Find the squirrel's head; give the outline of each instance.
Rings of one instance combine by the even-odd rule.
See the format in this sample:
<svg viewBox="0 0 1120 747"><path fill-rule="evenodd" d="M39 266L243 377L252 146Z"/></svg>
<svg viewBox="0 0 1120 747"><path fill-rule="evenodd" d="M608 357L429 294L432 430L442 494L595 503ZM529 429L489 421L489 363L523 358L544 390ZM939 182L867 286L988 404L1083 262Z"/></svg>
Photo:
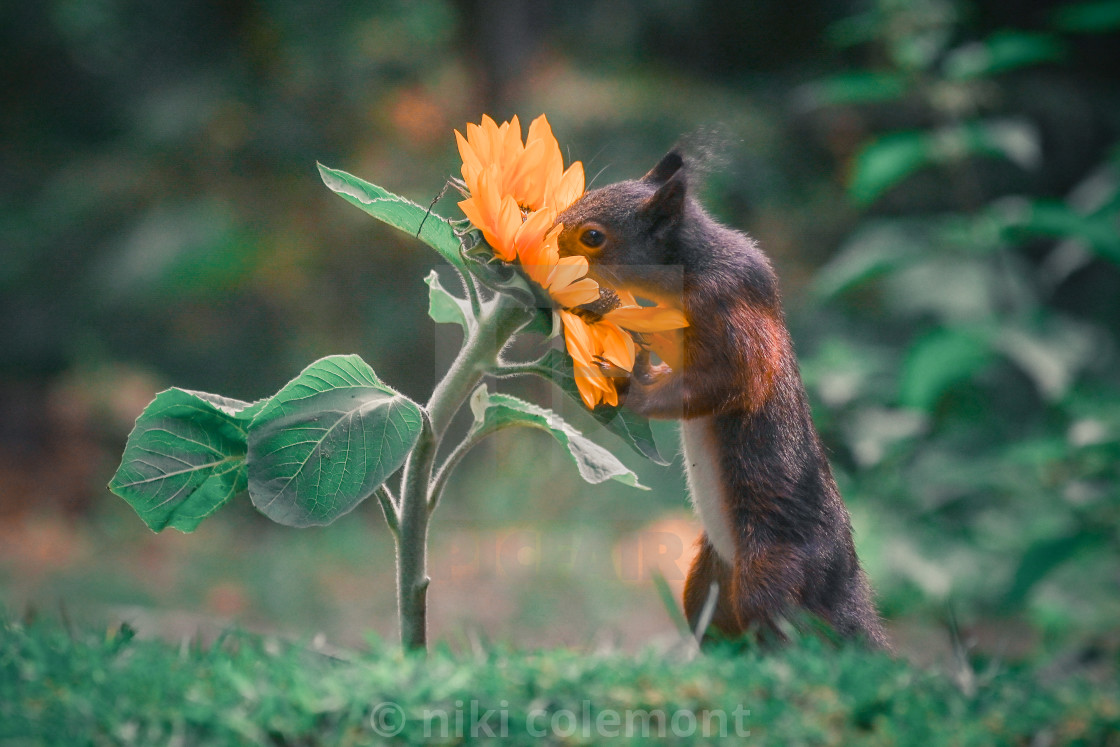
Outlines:
<svg viewBox="0 0 1120 747"><path fill-rule="evenodd" d="M665 155L657 165L640 179L621 182L588 192L557 217L564 227L559 238L559 250L562 256L583 255L591 262L591 274L611 284L632 287L657 283L649 270L652 266L666 271L671 265L679 265L676 236L689 206L685 163L680 153L675 150ZM679 271L675 275L679 286Z"/></svg>

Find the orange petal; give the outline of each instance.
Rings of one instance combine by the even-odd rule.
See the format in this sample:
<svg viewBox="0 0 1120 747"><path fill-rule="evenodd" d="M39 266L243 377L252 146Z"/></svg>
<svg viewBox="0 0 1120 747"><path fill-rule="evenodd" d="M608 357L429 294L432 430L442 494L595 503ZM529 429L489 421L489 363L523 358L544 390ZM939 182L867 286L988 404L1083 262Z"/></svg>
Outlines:
<svg viewBox="0 0 1120 747"><path fill-rule="evenodd" d="M557 141L553 134L550 124L547 119L546 115L542 114L531 122L527 135L527 143L531 141L538 140L542 141L545 145L550 157L554 151L556 155L560 155L560 150Z"/></svg>
<svg viewBox="0 0 1120 747"><path fill-rule="evenodd" d="M549 278L549 287L559 289L567 286L586 275L589 266L587 258L582 256L560 258Z"/></svg>
<svg viewBox="0 0 1120 747"><path fill-rule="evenodd" d="M544 283L547 279L547 274L549 270L548 266L535 263L527 263L522 262L522 267L525 272L533 282L540 286L545 287Z"/></svg>
<svg viewBox="0 0 1120 747"><path fill-rule="evenodd" d="M520 259L527 251L538 248L543 245L545 236L555 219L555 215L548 209L532 213L517 230L514 239L514 246L517 255Z"/></svg>
<svg viewBox="0 0 1120 747"><path fill-rule="evenodd" d="M590 386L597 390L596 401L614 405L618 404L617 390L613 379L608 376L598 365L581 367L576 371L577 385L581 379L585 380Z"/></svg>
<svg viewBox="0 0 1120 747"><path fill-rule="evenodd" d="M559 313L564 325L566 347L573 360L574 377L584 403L591 409L600 401L617 406L618 400L617 391L613 383L593 361L595 351L598 347L595 333L589 325L576 315L561 309Z"/></svg>
<svg viewBox="0 0 1120 747"><path fill-rule="evenodd" d="M583 401L588 408L593 408L600 402L617 405L617 391L612 380L608 378L596 364L584 365L576 363L573 370L574 378Z"/></svg>
<svg viewBox="0 0 1120 747"><path fill-rule="evenodd" d="M612 406L617 407L619 404L617 389L612 386L612 388L602 396L602 403Z"/></svg>
<svg viewBox="0 0 1120 747"><path fill-rule="evenodd" d="M690 326L682 310L664 306L654 307L620 307L605 313L604 318L627 329L638 332L656 332L665 330L682 328Z"/></svg>
<svg viewBox="0 0 1120 747"><path fill-rule="evenodd" d="M566 346L570 354L577 363L583 365L590 365L594 357L592 336L588 325L576 315L561 309L559 312L565 331Z"/></svg>
<svg viewBox="0 0 1120 747"><path fill-rule="evenodd" d="M530 278L539 285L546 288L549 275L559 259L556 238L562 229L562 224L553 227L543 241L535 245L529 244L518 248L519 259Z"/></svg>
<svg viewBox="0 0 1120 747"><path fill-rule="evenodd" d="M683 370L684 360L684 338L682 330L671 330L652 334L649 338L649 348L654 353L671 368L678 371Z"/></svg>
<svg viewBox="0 0 1120 747"><path fill-rule="evenodd" d="M582 400L587 408L592 410L601 399L601 390L592 383L586 376L582 376L577 373L574 376L575 381Z"/></svg>
<svg viewBox="0 0 1120 747"><path fill-rule="evenodd" d="M481 128L489 144L494 144L500 142L501 130L494 120L486 114L483 114L480 121Z"/></svg>
<svg viewBox="0 0 1120 747"><path fill-rule="evenodd" d="M505 133L510 128L508 123L499 126L488 115L483 115L481 119L481 127L479 131L481 146L474 146L484 164L496 166L501 171L504 154Z"/></svg>
<svg viewBox="0 0 1120 747"><path fill-rule="evenodd" d="M508 123L503 123L502 129L501 150L498 157L504 166L512 166L524 151L524 146L522 142L521 129L518 117L514 115Z"/></svg>
<svg viewBox="0 0 1120 747"><path fill-rule="evenodd" d="M463 162L462 171L463 179L468 184L468 189L472 189L475 181L482 170L483 166L478 156L467 140L456 130L455 135L460 155Z"/></svg>
<svg viewBox="0 0 1120 747"><path fill-rule="evenodd" d="M632 371L636 355L636 346L629 334L619 327L611 322L603 321L592 326L593 333L596 337L601 351L601 356L616 366L627 371Z"/></svg>
<svg viewBox="0 0 1120 747"><path fill-rule="evenodd" d="M458 205L470 222L477 228L483 231L486 227L486 222L478 207L474 198L469 198L459 202Z"/></svg>
<svg viewBox="0 0 1120 747"><path fill-rule="evenodd" d="M542 251L546 251L549 255L555 257L552 262L553 265L559 260L559 245L558 238L564 227L562 223L556 223L549 231L544 240L542 247Z"/></svg>
<svg viewBox="0 0 1120 747"><path fill-rule="evenodd" d="M489 118L484 115L482 119L482 125L467 124L467 140L483 164L487 164L493 162L492 146L490 137L487 128L484 126Z"/></svg>
<svg viewBox="0 0 1120 747"><path fill-rule="evenodd" d="M546 241L534 246L530 245L519 250L519 259L522 265L540 275L538 283L545 287L549 275L558 259L556 252Z"/></svg>
<svg viewBox="0 0 1120 747"><path fill-rule="evenodd" d="M546 196L546 203L558 212L563 211L578 199L583 193L585 186L585 177L582 163L578 161L572 164Z"/></svg>
<svg viewBox="0 0 1120 747"><path fill-rule="evenodd" d="M551 186L559 183L563 173L563 158L558 144L545 115L542 114L531 123L527 137L527 144L538 140L543 146L539 172L543 184L543 188L546 192L542 192L541 199L545 199L547 191Z"/></svg>
<svg viewBox="0 0 1120 747"><path fill-rule="evenodd" d="M533 210L539 209L543 206L544 182L539 173L541 160L544 152L543 145L540 141L534 141L527 144L523 152L514 163L508 167L505 177L505 191L515 197L519 203Z"/></svg>
<svg viewBox="0 0 1120 747"><path fill-rule="evenodd" d="M639 304L632 293L623 289L614 289L619 296L620 306L624 307L631 306L638 306Z"/></svg>
<svg viewBox="0 0 1120 747"><path fill-rule="evenodd" d="M497 181L499 174L496 165L489 165L478 175L477 182L471 195L480 211L487 226L492 226L495 222L501 206L501 199Z"/></svg>
<svg viewBox="0 0 1120 747"><path fill-rule="evenodd" d="M591 278L584 278L567 286L557 289L549 289L550 295L557 304L563 307L572 307L595 302L600 296L599 284Z"/></svg>
<svg viewBox="0 0 1120 747"><path fill-rule="evenodd" d="M503 197L495 228L497 243L492 242L495 254L505 261L510 263L516 259L515 236L522 224L521 212L515 200L508 195Z"/></svg>

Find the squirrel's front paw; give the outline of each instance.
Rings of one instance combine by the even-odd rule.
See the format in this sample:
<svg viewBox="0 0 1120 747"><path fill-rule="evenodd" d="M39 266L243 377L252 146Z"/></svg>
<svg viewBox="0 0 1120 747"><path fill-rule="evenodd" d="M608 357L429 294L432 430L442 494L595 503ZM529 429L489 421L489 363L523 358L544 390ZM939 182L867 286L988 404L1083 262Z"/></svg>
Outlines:
<svg viewBox="0 0 1120 747"><path fill-rule="evenodd" d="M632 374L628 371L615 365L609 361L600 359L594 362L599 369L607 378L612 379L620 390L624 387Z"/></svg>
<svg viewBox="0 0 1120 747"><path fill-rule="evenodd" d="M648 385L653 383L657 378L671 373L672 369L666 363L660 363L656 365L652 365L649 351L643 349L638 354L636 358L632 374L632 378L643 384Z"/></svg>

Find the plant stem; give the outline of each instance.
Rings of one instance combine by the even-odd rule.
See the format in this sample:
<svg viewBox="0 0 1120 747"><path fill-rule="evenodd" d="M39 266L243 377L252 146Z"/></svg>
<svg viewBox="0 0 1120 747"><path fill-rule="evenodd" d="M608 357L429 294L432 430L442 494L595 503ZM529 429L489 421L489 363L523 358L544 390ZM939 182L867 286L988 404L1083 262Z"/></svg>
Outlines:
<svg viewBox="0 0 1120 747"><path fill-rule="evenodd" d="M542 375L543 370L538 360L530 362L508 363L502 365L492 373L497 378L511 378L515 376L526 375Z"/></svg>
<svg viewBox="0 0 1120 747"><path fill-rule="evenodd" d="M430 490L429 505L429 510L434 511L437 506L447 482L454 469L467 453L487 437L501 429L496 427L484 429L472 429L447 457L434 476Z"/></svg>
<svg viewBox="0 0 1120 747"><path fill-rule="evenodd" d="M397 503L387 485L383 484L374 492L382 508L386 522L393 536L397 537L399 533L399 512L397 508Z"/></svg>
<svg viewBox="0 0 1120 747"><path fill-rule="evenodd" d="M426 498L432 463L438 443L435 439L429 415L425 412L422 432L404 467L399 515L399 530L396 535L397 553L398 608L402 646L408 649L426 649L426 593L430 580L426 572L426 543L429 513Z"/></svg>
<svg viewBox="0 0 1120 747"><path fill-rule="evenodd" d="M498 369L498 354L516 332L532 319L532 311L505 295L499 295L483 304L477 326L464 341L462 348L442 380L437 385L428 404L428 409L435 437L441 439L446 429L461 406L481 380L483 375Z"/></svg>
<svg viewBox="0 0 1120 747"><path fill-rule="evenodd" d="M423 430L403 469L399 507L399 530L397 534L398 607L402 645L407 649L426 650L426 595L430 580L426 572L426 549L428 526L431 513L430 501L433 464L443 436L455 415L486 373L498 366L498 354L512 336L532 319L532 311L506 296L499 295L482 305L477 325L464 341L463 346L444 377L437 385L424 411Z"/></svg>

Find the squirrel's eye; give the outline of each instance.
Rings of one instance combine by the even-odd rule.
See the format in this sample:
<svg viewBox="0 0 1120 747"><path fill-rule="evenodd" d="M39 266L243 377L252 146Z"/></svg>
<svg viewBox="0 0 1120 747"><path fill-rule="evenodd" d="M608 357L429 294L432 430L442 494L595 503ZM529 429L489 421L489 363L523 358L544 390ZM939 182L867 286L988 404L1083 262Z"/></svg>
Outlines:
<svg viewBox="0 0 1120 747"><path fill-rule="evenodd" d="M593 228L585 229L580 235L579 238L580 243L587 247L592 249L601 247L606 240L606 236L604 232Z"/></svg>

